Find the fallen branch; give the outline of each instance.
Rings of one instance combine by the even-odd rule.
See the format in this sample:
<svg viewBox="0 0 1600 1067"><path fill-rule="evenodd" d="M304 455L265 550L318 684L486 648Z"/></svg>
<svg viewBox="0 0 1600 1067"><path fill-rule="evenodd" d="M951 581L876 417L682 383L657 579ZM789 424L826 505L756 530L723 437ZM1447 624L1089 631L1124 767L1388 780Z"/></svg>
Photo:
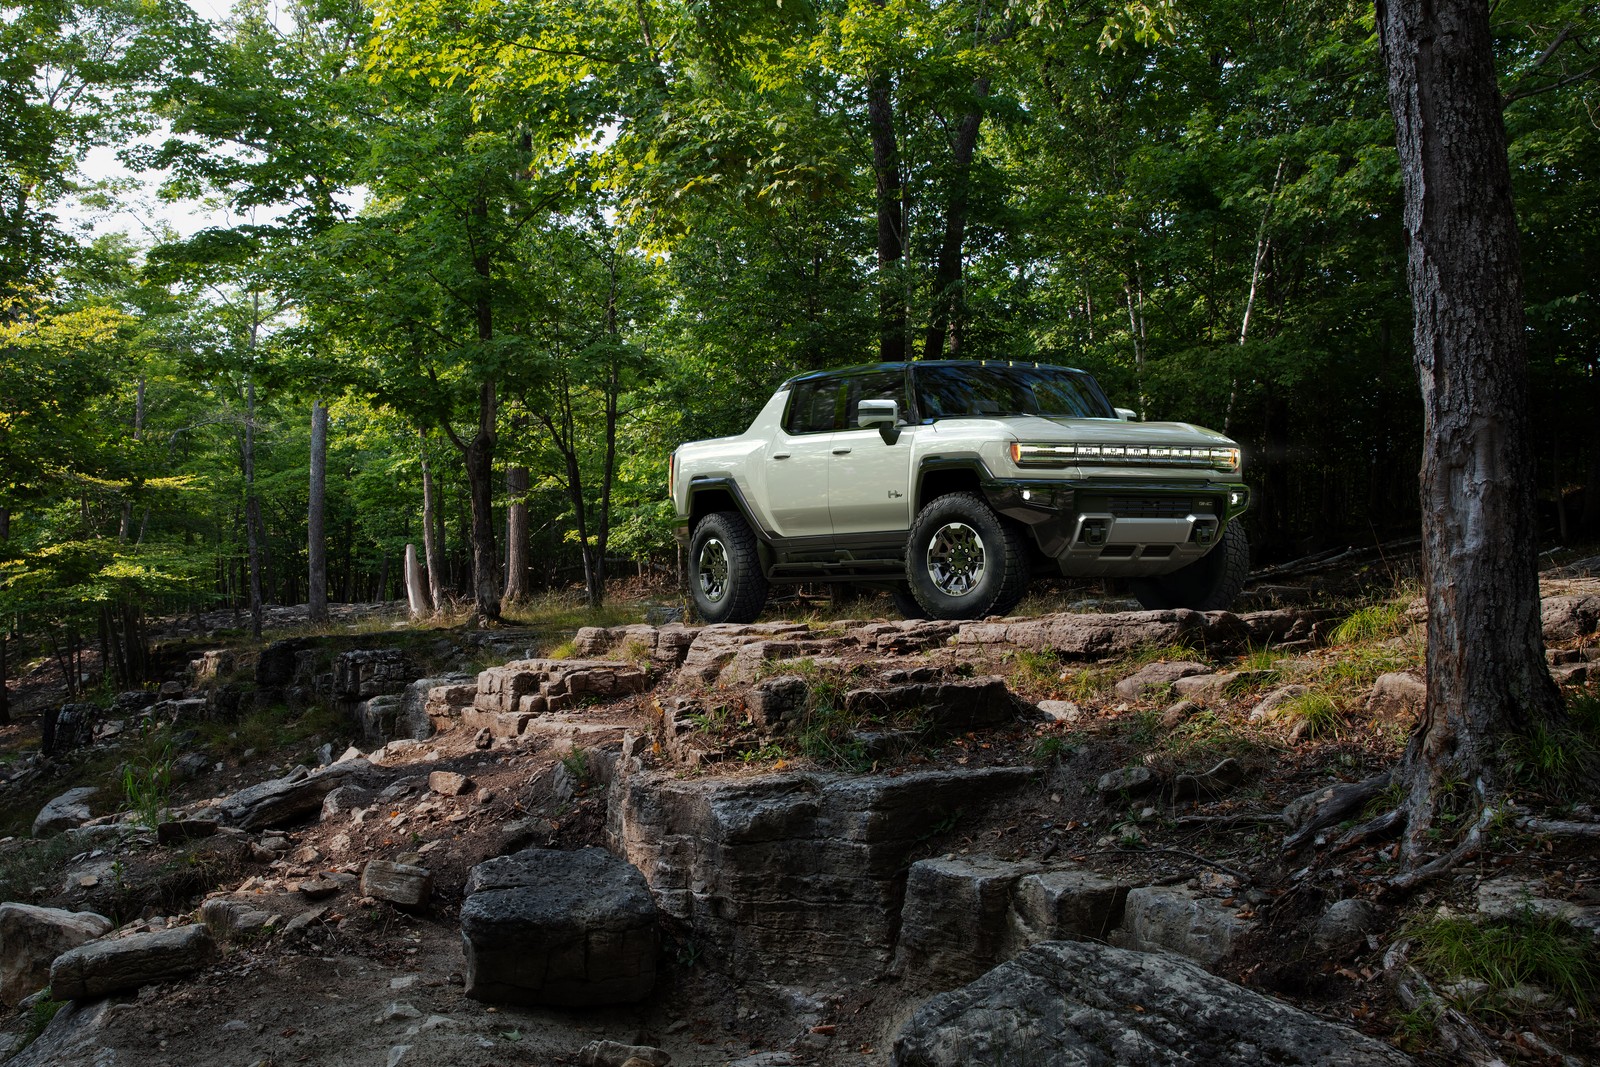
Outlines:
<svg viewBox="0 0 1600 1067"><path fill-rule="evenodd" d="M1402 1004L1409 1010L1430 1012L1440 1042L1447 1050L1475 1067L1507 1067L1506 1063L1496 1052L1493 1044L1470 1019L1443 999L1419 970L1407 963L1410 941L1401 941L1390 947L1384 958L1384 973Z"/></svg>
<svg viewBox="0 0 1600 1067"><path fill-rule="evenodd" d="M1254 582L1271 577L1297 576L1322 572L1340 566L1373 558L1381 558L1392 552L1419 546L1421 538L1406 538L1362 549L1353 547L1316 554L1286 563L1264 568L1249 575L1249 581Z"/></svg>
<svg viewBox="0 0 1600 1067"><path fill-rule="evenodd" d="M1514 823L1518 828L1531 832L1561 836L1600 837L1600 823L1563 820L1554 820L1526 817Z"/></svg>
<svg viewBox="0 0 1600 1067"><path fill-rule="evenodd" d="M1244 825L1282 825L1286 822L1282 813L1240 813L1236 814L1210 816L1194 815L1180 816L1173 821L1176 827L1207 826L1218 828L1226 828Z"/></svg>

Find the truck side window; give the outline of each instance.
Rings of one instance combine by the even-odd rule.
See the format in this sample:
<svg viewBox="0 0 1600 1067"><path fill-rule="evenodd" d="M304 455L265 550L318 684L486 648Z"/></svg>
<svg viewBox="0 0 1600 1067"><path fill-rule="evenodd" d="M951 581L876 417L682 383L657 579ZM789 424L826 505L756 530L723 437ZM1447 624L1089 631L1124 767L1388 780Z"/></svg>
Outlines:
<svg viewBox="0 0 1600 1067"><path fill-rule="evenodd" d="M803 381L794 385L784 426L788 434L795 435L829 432L838 428L839 420L840 380L835 377Z"/></svg>
<svg viewBox="0 0 1600 1067"><path fill-rule="evenodd" d="M847 401L842 428L854 430L860 401L870 399L887 399L896 401L902 421L910 415L905 370L897 369L870 372L853 375L846 379L847 389Z"/></svg>

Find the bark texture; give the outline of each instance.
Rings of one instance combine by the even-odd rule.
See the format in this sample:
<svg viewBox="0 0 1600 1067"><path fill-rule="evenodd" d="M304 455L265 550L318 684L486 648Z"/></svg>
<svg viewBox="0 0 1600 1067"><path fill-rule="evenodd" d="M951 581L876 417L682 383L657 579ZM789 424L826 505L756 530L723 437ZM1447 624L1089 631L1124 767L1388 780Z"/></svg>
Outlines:
<svg viewBox="0 0 1600 1067"><path fill-rule="evenodd" d="M1521 263L1487 6L1479 0L1379 0L1377 11L1403 174L1409 286L1413 300L1415 361L1425 413L1421 490L1424 574L1429 611L1427 705L1399 776L1410 784L1404 854L1410 868L1421 859L1426 833L1443 803L1482 807L1506 785L1503 746L1509 738L1561 720L1560 700L1543 658L1537 579L1533 465L1527 425ZM1446 783L1463 782L1476 795L1450 798Z"/></svg>
<svg viewBox="0 0 1600 1067"><path fill-rule="evenodd" d="M877 252L879 303L879 359L885 363L907 359L906 329L907 313L901 270L904 250L905 224L904 197L891 91L892 79L887 70L873 73L868 85L867 109L876 181Z"/></svg>
<svg viewBox="0 0 1600 1067"><path fill-rule="evenodd" d="M328 408L319 400L313 400L310 451L308 523L308 603L309 617L313 622L326 621L328 617L327 576L327 545L325 532L326 467Z"/></svg>
<svg viewBox="0 0 1600 1067"><path fill-rule="evenodd" d="M427 431L423 429L420 454L423 494L423 512L424 554L431 602L436 612L444 609L446 590L444 555L444 525L431 468L427 438Z"/></svg>
<svg viewBox="0 0 1600 1067"><path fill-rule="evenodd" d="M529 575L528 507L525 499L529 488L529 469L525 466L509 466L506 471L507 519L507 568L504 600L513 603L528 599L531 594Z"/></svg>

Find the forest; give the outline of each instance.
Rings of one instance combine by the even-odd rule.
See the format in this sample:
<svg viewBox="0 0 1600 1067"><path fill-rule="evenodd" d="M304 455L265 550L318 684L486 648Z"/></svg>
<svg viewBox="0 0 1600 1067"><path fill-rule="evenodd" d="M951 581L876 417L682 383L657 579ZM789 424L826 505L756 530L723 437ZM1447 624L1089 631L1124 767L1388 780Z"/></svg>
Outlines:
<svg viewBox="0 0 1600 1067"><path fill-rule="evenodd" d="M62 656L93 643L122 683L140 678L144 617L232 605L259 618L262 604L396 599L406 544L417 545L435 602L471 604L483 617L543 592L579 589L596 606L618 575L672 571L675 557L664 472L676 443L741 430L775 385L798 371L890 359L957 357L1048 361L1091 370L1118 404L1223 430L1241 442L1257 505L1247 517L1258 566L1332 546L1416 536L1422 439L1396 140L1372 5L1353 2L986 0L245 0L218 21L177 0L5 0L0 11L0 678L7 645ZM1498 0L1491 15L1522 249L1539 531L1550 545L1600 535L1600 344L1594 286L1600 267L1597 11L1573 0ZM107 224L139 183L94 175L85 161L106 150L168 200L204 204L206 225L186 234L153 217L134 232Z"/></svg>

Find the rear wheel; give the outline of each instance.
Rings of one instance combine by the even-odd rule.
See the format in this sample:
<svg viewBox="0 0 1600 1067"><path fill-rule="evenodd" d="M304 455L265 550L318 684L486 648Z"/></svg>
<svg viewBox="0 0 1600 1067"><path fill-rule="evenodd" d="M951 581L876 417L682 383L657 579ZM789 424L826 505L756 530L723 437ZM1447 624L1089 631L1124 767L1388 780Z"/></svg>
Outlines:
<svg viewBox="0 0 1600 1067"><path fill-rule="evenodd" d="M971 619L1009 612L1024 595L1028 579L1026 551L1020 531L1001 519L980 497L971 493L950 493L932 500L917 516L910 531L907 553L907 577L911 595L929 619Z"/></svg>
<svg viewBox="0 0 1600 1067"><path fill-rule="evenodd" d="M1220 543L1204 557L1168 575L1133 580L1129 587L1144 608L1150 610L1185 608L1202 611L1228 610L1245 583L1249 566L1249 544L1243 528L1237 521L1227 524Z"/></svg>
<svg viewBox="0 0 1600 1067"><path fill-rule="evenodd" d="M767 598L768 584L762 572L756 538L742 517L732 512L715 512L704 517L696 525L690 543L690 594L697 613L707 623L752 622L759 616Z"/></svg>

